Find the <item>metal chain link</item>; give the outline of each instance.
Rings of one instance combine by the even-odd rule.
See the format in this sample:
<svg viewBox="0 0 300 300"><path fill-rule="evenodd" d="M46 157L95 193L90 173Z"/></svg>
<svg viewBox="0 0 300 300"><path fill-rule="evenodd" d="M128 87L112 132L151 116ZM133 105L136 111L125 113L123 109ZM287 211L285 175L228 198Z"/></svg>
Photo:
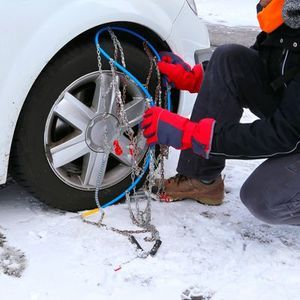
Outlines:
<svg viewBox="0 0 300 300"><path fill-rule="evenodd" d="M157 58L153 56L153 55L146 42L143 43L144 50L148 57L150 62L150 67L148 76L145 85L148 89L152 76L153 72L153 68L155 68L156 75L157 79L157 83L155 93L155 104L161 107L167 108L167 95L171 88L168 85L164 95L164 104L162 97L161 75L157 63ZM155 169L159 168L160 180L156 180L156 183L158 183L158 197L162 193L164 193L164 160L168 158L169 154L169 147L164 145L160 145L160 152L155 160L155 152L152 156L155 165ZM150 192L153 185L149 184ZM152 181L149 175L148 182ZM151 172L148 173L151 174Z"/></svg>
<svg viewBox="0 0 300 300"><path fill-rule="evenodd" d="M99 221L95 222L84 220L86 223L98 226L127 237L139 247L136 247L142 249L133 236L133 234L150 233L150 236L145 238L145 241L151 242L155 242L154 247L161 244L159 232L155 226L151 222L151 199L150 195L153 187L156 183L155 176L155 170L160 166L160 185L162 189L164 178L164 159L168 154L168 148L164 146L160 146L160 154L156 157L154 148L149 149L150 162L149 163L149 170L143 190L138 191L134 188L131 194L127 193L126 197L130 218L133 224L142 229L136 230L122 230L112 227L110 227L103 223L104 214L99 201L98 197L101 181L97 179L97 184L95 194L95 198L97 205L101 212L101 216ZM112 75L112 81L104 96L114 89L116 95L117 115L122 128L124 128L124 132L129 139L132 152L132 168L131 177L132 183L135 182L136 177L141 175L145 165L140 167L137 159L140 155L138 145L138 141L141 136L135 134L134 130L130 127L125 110L126 93L128 80L131 80L126 76L122 80L123 88L121 93L118 83L116 69L111 59L109 62ZM161 78L157 63L157 58L153 56L145 41L143 47L149 59L150 64L148 76L144 85L148 89L155 71L157 81L154 100L155 104L161 106L163 105L162 96ZM121 62L124 68L126 67L125 56L123 48L113 30L108 29L114 48L114 59L116 62L120 55ZM102 71L101 54L97 46L97 53L99 72L101 77ZM138 257L148 257L152 250L150 252L138 251ZM103 179L104 166L100 166L98 179ZM146 106L150 107L151 99L146 99ZM108 145L108 141L104 141L109 152L111 146ZM140 208L142 203L145 207L144 209ZM168 102L165 98L164 105ZM135 209L132 207L133 202Z"/></svg>

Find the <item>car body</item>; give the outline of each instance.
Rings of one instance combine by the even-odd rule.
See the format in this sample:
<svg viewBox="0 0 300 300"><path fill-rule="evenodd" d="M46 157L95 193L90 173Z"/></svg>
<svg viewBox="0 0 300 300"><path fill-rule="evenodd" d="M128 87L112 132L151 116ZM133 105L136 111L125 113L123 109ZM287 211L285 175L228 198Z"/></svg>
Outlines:
<svg viewBox="0 0 300 300"><path fill-rule="evenodd" d="M109 24L120 24L146 35L151 31L151 39L163 41L170 50L180 55L191 64L195 64L194 57L195 51L210 49L208 33L206 27L195 14L186 0L172 0L172 4L166 0L150 0L146 1L134 0L113 0L109 1L101 0L53 0L49 1L25 0L2 1L1 8L0 31L1 36L0 59L0 124L1 128L0 143L0 184L6 183L10 154L16 126L23 106L31 89L39 76L59 51L63 50L72 40L84 35L91 30ZM195 96L185 92L180 92L178 112L187 116L191 110Z"/></svg>

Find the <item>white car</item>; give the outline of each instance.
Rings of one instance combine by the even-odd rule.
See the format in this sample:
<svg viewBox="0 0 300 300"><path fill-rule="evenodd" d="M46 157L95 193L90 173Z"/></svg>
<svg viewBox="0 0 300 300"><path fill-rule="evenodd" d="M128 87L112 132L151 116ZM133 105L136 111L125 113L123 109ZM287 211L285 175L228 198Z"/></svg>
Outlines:
<svg viewBox="0 0 300 300"><path fill-rule="evenodd" d="M70 211L76 211L95 207L93 196L100 164L105 163L107 167L101 185L100 199L102 204L114 198L127 188L131 181L131 165L125 157L112 155L106 156L99 150L103 141L96 138L101 130L101 119L94 108L99 104L99 92L110 84L111 75L110 71L106 71L106 84L100 86L96 50L94 39L96 32L105 26L118 26L129 29L145 37L159 51L172 51L180 55L191 64L195 63L195 53L206 53L210 46L207 28L197 16L194 0L96 0L92 1L80 0L23 1L22 0L1 1L0 32L1 39L0 54L0 184L4 184L7 179L8 170L19 183L25 187L39 199L51 206ZM127 66L135 76L145 82L149 67L148 57L138 41L123 33L118 33L126 58ZM177 112L183 115L189 115L196 96L183 92L175 92L172 97L173 105ZM125 108L127 112L142 115L143 111L142 106L134 100L141 96L140 90L133 83L129 90L129 100ZM101 43L108 48L112 48L108 39ZM103 61L103 68L110 70L108 62ZM106 95L106 102L113 101L112 95ZM114 130L119 130L117 122Z"/></svg>

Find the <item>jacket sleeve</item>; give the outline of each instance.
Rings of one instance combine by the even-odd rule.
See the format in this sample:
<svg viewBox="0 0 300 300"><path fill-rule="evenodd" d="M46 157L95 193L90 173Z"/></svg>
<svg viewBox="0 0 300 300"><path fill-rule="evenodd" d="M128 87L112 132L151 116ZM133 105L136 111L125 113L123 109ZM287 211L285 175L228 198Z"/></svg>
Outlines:
<svg viewBox="0 0 300 300"><path fill-rule="evenodd" d="M295 152L299 152L298 147L300 143L300 74L289 84L287 89L280 105L272 117L255 121L250 124L228 124L224 125L218 124L215 125L213 140L212 144L211 155L225 156L229 158L244 159L251 159L275 157Z"/></svg>

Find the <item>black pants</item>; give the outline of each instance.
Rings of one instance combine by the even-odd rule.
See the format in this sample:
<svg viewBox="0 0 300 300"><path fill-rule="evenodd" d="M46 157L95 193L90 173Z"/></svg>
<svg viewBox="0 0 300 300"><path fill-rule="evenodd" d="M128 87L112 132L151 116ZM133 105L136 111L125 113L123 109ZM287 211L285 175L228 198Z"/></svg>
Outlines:
<svg viewBox="0 0 300 300"><path fill-rule="evenodd" d="M205 77L192 112L191 120L196 122L205 117L214 117L219 124L232 123L238 123L243 113L243 108L248 108L260 118L266 118L272 115L279 105L280 95L274 93L270 86L270 82L264 65L256 51L239 45L225 45L216 49L206 70ZM300 154L296 154L268 160L259 167L249 178L242 187L241 194L242 201L255 216L269 223L278 224L289 224L300 225ZM225 166L225 157L212 156L206 160L195 154L190 149L181 152L177 169L178 173L193 178L204 180L212 180L219 176ZM279 186L277 181L292 177L294 179L290 183ZM299 172L291 172L291 165L298 165L299 160Z"/></svg>

